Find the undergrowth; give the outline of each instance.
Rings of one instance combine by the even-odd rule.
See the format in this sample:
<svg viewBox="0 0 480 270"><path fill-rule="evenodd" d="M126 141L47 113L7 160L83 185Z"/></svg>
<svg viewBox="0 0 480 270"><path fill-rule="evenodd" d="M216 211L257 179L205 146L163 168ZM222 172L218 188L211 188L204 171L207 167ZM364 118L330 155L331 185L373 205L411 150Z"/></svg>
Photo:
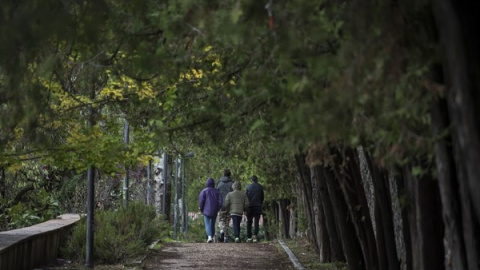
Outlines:
<svg viewBox="0 0 480 270"><path fill-rule="evenodd" d="M157 217L156 213L153 207L138 203L131 202L127 207L123 207L114 211L99 211L95 213L94 232L94 243L93 252L95 261L108 264L121 263L137 257L144 253L148 250L148 246L155 240L164 238L168 236L168 223L164 221L161 217ZM75 261L80 261L85 258L86 242L86 219L84 216L74 229L72 234L65 246L61 251L65 258Z"/></svg>

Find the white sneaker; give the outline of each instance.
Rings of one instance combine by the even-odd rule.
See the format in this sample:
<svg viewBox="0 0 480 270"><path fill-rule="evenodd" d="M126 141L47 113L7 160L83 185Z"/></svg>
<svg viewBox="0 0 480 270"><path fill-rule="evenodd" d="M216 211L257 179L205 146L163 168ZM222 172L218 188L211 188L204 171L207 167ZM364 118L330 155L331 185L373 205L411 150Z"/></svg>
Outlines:
<svg viewBox="0 0 480 270"><path fill-rule="evenodd" d="M211 236L208 236L207 243L211 243L213 240Z"/></svg>

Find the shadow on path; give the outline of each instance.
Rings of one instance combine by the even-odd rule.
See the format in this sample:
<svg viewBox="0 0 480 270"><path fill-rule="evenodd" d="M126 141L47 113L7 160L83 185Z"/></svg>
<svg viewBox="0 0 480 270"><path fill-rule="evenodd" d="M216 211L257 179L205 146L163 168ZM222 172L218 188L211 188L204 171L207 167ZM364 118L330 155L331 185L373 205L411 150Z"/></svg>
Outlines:
<svg viewBox="0 0 480 270"><path fill-rule="evenodd" d="M295 269L286 254L275 243L259 243L255 244L251 243L170 243L164 245L160 252L152 254L145 262L146 269L245 269L284 269L291 270Z"/></svg>

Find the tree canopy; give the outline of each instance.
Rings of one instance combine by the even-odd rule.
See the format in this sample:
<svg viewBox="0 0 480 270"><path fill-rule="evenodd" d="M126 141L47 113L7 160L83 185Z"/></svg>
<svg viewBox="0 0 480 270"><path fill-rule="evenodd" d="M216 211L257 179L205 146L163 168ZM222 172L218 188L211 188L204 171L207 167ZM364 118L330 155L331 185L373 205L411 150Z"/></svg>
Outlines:
<svg viewBox="0 0 480 270"><path fill-rule="evenodd" d="M478 121L475 116L478 109L473 106L478 99L478 40L471 40L476 18L469 10L477 6L446 0L424 1L370 1L358 2L318 0L276 1L127 1L121 0L79 1L55 0L41 1L2 1L0 15L0 167L3 172L2 182L39 164L80 174L91 164L107 175L123 174L128 166L145 165L162 151L179 156L193 150L197 154L191 163L190 204L195 204L195 193L202 188L207 177L218 178L224 168L230 168L238 180L245 181L253 174L259 175L269 192L268 200L293 200L301 193L305 203L318 206L331 177L344 188L344 181L352 181L361 164L357 150L362 149L372 177L388 182L388 171L407 182L407 189L422 188L408 183L418 183L419 179L440 179L437 188L443 189L442 183L450 183L461 190L455 200L465 208L465 216L480 218L480 200L474 196L479 189L475 176L478 169L472 162L478 155ZM132 128L131 143L124 144L122 134L125 120ZM341 190L348 207L353 202L347 190ZM436 191L443 200L444 210L450 198ZM469 201L460 201L460 193L467 196ZM445 179L445 163L451 171ZM353 220L356 213L347 207Z"/></svg>

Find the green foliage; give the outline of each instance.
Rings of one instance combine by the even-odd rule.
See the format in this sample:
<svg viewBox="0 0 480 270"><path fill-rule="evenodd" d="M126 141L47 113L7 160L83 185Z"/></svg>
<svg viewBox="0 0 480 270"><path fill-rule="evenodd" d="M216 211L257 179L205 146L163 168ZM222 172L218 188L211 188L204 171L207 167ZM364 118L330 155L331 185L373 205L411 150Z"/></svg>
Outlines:
<svg viewBox="0 0 480 270"><path fill-rule="evenodd" d="M11 207L5 209L3 213L0 213L0 229L5 230L10 230L29 226L55 218L62 213L59 203L55 195L47 192L45 189L41 188L29 196L29 202L19 202Z"/></svg>
<svg viewBox="0 0 480 270"><path fill-rule="evenodd" d="M199 218L195 219L190 219L189 217L188 224L188 231L187 238L184 239L187 240L185 241L198 243L205 242L206 238L206 235L204 223L203 216L199 216Z"/></svg>
<svg viewBox="0 0 480 270"><path fill-rule="evenodd" d="M113 263L124 262L146 252L147 248L156 239L160 239L165 238L168 234L168 224L163 221L160 217L156 217L155 211L152 207L146 206L140 203L130 203L127 208L121 208L116 211L99 211L95 213L95 234L94 241L95 259L105 263ZM82 218L81 222L76 226L71 237L68 241L66 246L62 251L67 258L73 259L78 261L83 259L85 255L86 231L86 218Z"/></svg>

